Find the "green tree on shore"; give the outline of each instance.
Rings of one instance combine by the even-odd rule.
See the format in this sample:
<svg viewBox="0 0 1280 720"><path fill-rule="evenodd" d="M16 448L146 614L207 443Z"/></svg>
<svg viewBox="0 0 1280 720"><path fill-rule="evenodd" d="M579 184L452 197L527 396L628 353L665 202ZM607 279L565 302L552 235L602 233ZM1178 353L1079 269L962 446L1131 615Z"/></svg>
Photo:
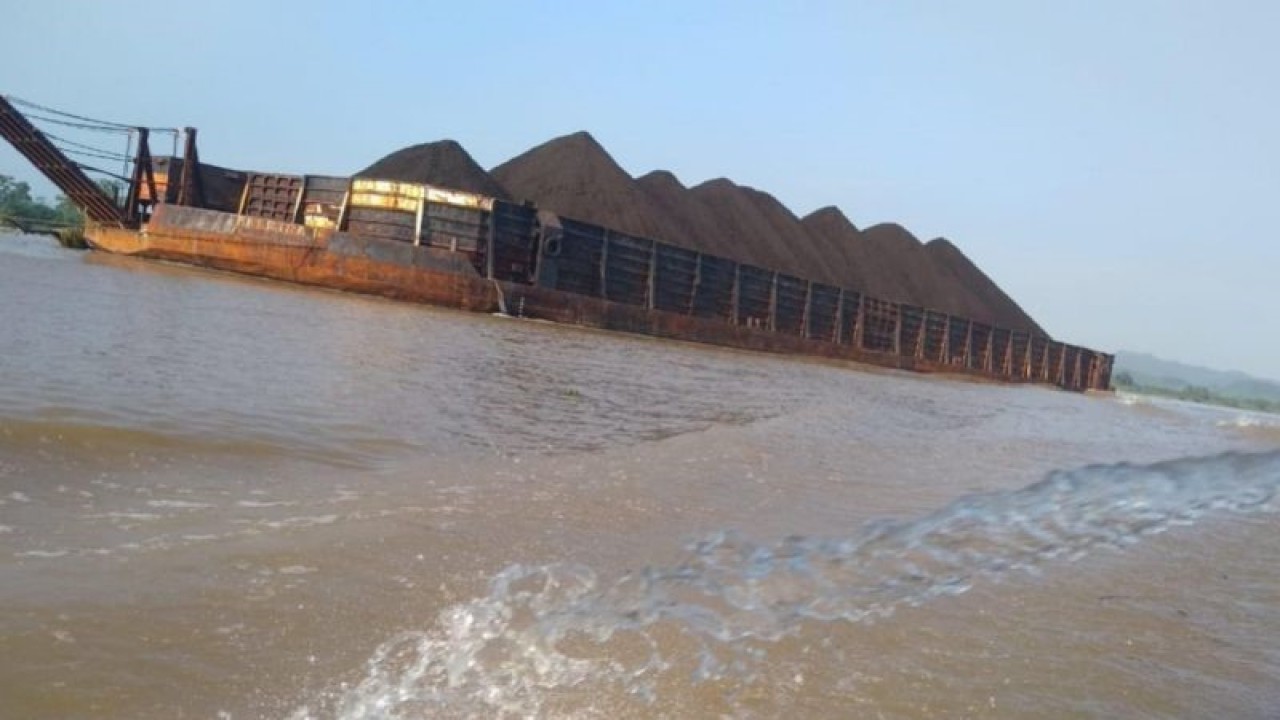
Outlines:
<svg viewBox="0 0 1280 720"><path fill-rule="evenodd" d="M52 205L41 198L33 197L29 184L5 175L0 175L0 224L32 224L48 227L78 227L83 225L83 215L67 197L59 196Z"/></svg>
<svg viewBox="0 0 1280 720"><path fill-rule="evenodd" d="M1172 398L1185 401L1273 413L1280 413L1280 402L1255 397L1243 398L1223 395L1198 385L1188 385L1180 387L1169 387L1158 384L1145 384L1137 382L1131 373L1120 370L1113 378L1113 386L1117 389L1141 394Z"/></svg>

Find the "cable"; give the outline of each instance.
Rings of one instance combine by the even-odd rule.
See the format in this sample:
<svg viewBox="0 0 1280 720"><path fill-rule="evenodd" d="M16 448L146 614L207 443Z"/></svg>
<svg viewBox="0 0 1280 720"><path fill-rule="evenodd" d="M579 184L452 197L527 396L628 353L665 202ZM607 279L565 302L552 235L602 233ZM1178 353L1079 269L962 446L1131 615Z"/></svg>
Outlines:
<svg viewBox="0 0 1280 720"><path fill-rule="evenodd" d="M112 159L123 159L127 160L132 159L130 155L126 154L116 153L113 151L82 143L47 132L43 132L45 137L58 143L62 143L67 145L73 147L88 151L116 155L117 157Z"/></svg>
<svg viewBox="0 0 1280 720"><path fill-rule="evenodd" d="M12 103L34 109L40 112L71 119L65 120L28 114L28 117L35 117L47 122L51 122L67 126L109 132L130 132L140 128L159 133L172 133L176 135L181 131L176 128L151 127L128 125L111 121L100 120L62 111L35 103L10 95L4 95L5 99Z"/></svg>
<svg viewBox="0 0 1280 720"><path fill-rule="evenodd" d="M81 150L55 145L60 151L66 154L115 161L120 161L129 162L133 160L124 155L107 153L89 150Z"/></svg>
<svg viewBox="0 0 1280 720"><path fill-rule="evenodd" d="M39 115L32 113L26 113L25 115L28 119L41 121L67 127L90 131L117 134L128 134L132 132L133 128L120 128L108 126L75 122Z"/></svg>
<svg viewBox="0 0 1280 720"><path fill-rule="evenodd" d="M90 118L70 113L34 103L11 95L5 95L6 99L12 103L22 105L39 111L77 120L85 123L89 123L104 126L112 126L118 129L125 130L129 130L135 127L118 123Z"/></svg>
<svg viewBox="0 0 1280 720"><path fill-rule="evenodd" d="M77 163L76 166L83 171L90 172L94 172L118 180L127 184L132 184L132 178L127 177L93 167Z"/></svg>

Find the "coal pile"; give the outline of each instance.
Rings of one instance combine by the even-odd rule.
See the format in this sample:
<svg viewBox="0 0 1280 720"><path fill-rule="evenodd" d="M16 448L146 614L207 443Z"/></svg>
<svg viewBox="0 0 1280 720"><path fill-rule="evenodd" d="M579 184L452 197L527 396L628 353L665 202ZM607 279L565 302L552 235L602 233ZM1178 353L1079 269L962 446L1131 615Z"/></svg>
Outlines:
<svg viewBox="0 0 1280 720"><path fill-rule="evenodd" d="M565 216L585 221L637 236L667 240L673 244L682 242L680 229L619 165L589 133L581 132L551 140L528 151L493 169L492 176L518 199L534 201L541 207Z"/></svg>
<svg viewBox="0 0 1280 720"><path fill-rule="evenodd" d="M431 185L466 191L497 198L509 199L509 192L480 166L458 142L451 140L433 142L411 146L392 152L358 173L361 177Z"/></svg>
<svg viewBox="0 0 1280 720"><path fill-rule="evenodd" d="M720 178L688 188L672 173L657 169L637 179L628 174L589 133L580 132L550 140L486 172L456 142L444 141L415 146L392 153L365 170L361 175L456 188L517 201L532 201L543 209L640 237L651 238L741 262L863 292L874 297L921 306L1008 328L1046 334L1019 306L950 242L940 238L925 245L900 224L884 223L860 230L838 207L824 207L801 219L768 193Z"/></svg>
<svg viewBox="0 0 1280 720"><path fill-rule="evenodd" d="M895 223L882 223L863 230L860 234L867 254L882 259L892 283L891 293L896 293L897 298L891 294L884 296L889 299L942 310L961 315L965 314L965 306L954 299L959 289L952 286L952 281L939 273L927 256L921 242L905 228Z"/></svg>
<svg viewBox="0 0 1280 720"><path fill-rule="evenodd" d="M1028 330L1040 335L1048 335L1025 311L958 248L945 238L936 238L925 245L926 251L936 265L950 271L958 285L969 290L983 306L985 314L978 316L1003 327Z"/></svg>
<svg viewBox="0 0 1280 720"><path fill-rule="evenodd" d="M706 182L692 188L690 194L705 207L719 228L723 244L731 249L735 258L765 268L795 274L803 267L786 253L785 241L778 236L765 214L754 203L742 188L726 179L722 178Z"/></svg>
<svg viewBox="0 0 1280 720"><path fill-rule="evenodd" d="M680 228L689 242L681 243L677 238L662 238L674 243L741 262L834 284L840 282L848 263L838 251L825 244L825 239L814 237L787 208L769 194L722 179L708 181L689 191L670 171L658 170L639 178L638 184Z"/></svg>
<svg viewBox="0 0 1280 720"><path fill-rule="evenodd" d="M900 295L896 283L890 279L894 267L883 258L868 252L858 229L838 207L831 206L818 209L802 219L801 223L812 236L822 238L845 259L846 270L842 273L845 286L885 299L894 299L893 295Z"/></svg>
<svg viewBox="0 0 1280 720"><path fill-rule="evenodd" d="M821 239L810 234L798 218L784 205L770 194L750 187L742 187L743 192L758 209L770 224L776 236L780 241L780 253L796 262L797 270L793 274L805 278L837 285L847 283L840 254Z"/></svg>
<svg viewBox="0 0 1280 720"><path fill-rule="evenodd" d="M668 171L658 170L647 174L637 179L637 184L659 211L667 217L675 226L675 236L663 240L702 252L728 258L740 262L750 262L749 258L745 257L722 236L721 226L715 215L694 198L676 176Z"/></svg>

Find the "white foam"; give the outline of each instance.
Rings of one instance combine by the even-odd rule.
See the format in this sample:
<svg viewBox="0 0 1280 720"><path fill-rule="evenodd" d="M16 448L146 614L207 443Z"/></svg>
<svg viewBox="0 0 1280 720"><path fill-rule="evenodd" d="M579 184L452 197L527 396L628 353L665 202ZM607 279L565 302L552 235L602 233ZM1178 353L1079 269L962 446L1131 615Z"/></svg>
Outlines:
<svg viewBox="0 0 1280 720"><path fill-rule="evenodd" d="M532 567L513 565L494 577L487 595L446 609L431 630L405 632L383 644L368 661L366 678L338 693L338 717L349 720L400 716L403 709L416 716L539 717L556 690L590 684L598 693L616 689L633 698L652 698L668 673L693 652L696 682L749 682L770 644L795 633L802 623L873 620L940 597L963 593L976 582L1033 570L1054 559L1079 557L1099 547L1126 547L1151 534L1192 522L1209 511L1269 511L1280 486L1280 452L1250 455L1230 454L1138 466L1099 466L1055 474L1022 490L967 496L917 520L877 522L846 538L830 540L793 537L766 546L723 532L690 547L691 559L675 567L651 567L606 585L589 568L563 563ZM626 657L610 653L609 643L617 639L649 650ZM664 645L662 627L682 629L679 648ZM567 639L574 651L563 651L558 645ZM304 707L293 718L312 717ZM599 648L582 653L583 642Z"/></svg>
<svg viewBox="0 0 1280 720"><path fill-rule="evenodd" d="M130 511L126 512L116 511L112 512L92 514L83 516L86 519L102 519L132 521L151 521L158 520L164 516L154 513L136 512Z"/></svg>
<svg viewBox="0 0 1280 720"><path fill-rule="evenodd" d="M241 500L237 502L238 507L251 508L263 508L293 506L298 502L288 501L268 501L246 500Z"/></svg>
<svg viewBox="0 0 1280 720"><path fill-rule="evenodd" d="M1260 415L1242 414L1233 418L1220 420L1215 424L1219 427L1230 427L1242 429L1280 427L1280 416L1272 417L1265 417Z"/></svg>
<svg viewBox="0 0 1280 720"><path fill-rule="evenodd" d="M22 558L56 558L63 557L69 554L69 550L57 550L53 551L37 550L33 550L15 553L13 557Z"/></svg>
<svg viewBox="0 0 1280 720"><path fill-rule="evenodd" d="M147 502L147 506L158 508L183 509L203 509L213 507L210 504L197 502L176 500L152 500Z"/></svg>
<svg viewBox="0 0 1280 720"><path fill-rule="evenodd" d="M260 524L274 529L299 528L321 525L331 524L337 521L339 516L335 514L329 515L292 517L274 521L266 521Z"/></svg>

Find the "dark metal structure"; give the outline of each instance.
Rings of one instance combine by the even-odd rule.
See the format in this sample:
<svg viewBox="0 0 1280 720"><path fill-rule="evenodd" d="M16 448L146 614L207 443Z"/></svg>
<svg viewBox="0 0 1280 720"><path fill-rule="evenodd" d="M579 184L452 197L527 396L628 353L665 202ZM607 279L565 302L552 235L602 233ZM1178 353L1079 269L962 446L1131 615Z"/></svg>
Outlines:
<svg viewBox="0 0 1280 720"><path fill-rule="evenodd" d="M129 226L130 219L107 193L93 181L20 112L11 103L8 98L0 95L0 136L5 139L81 209L92 221L124 227ZM145 141L139 148L140 153L145 145Z"/></svg>
<svg viewBox="0 0 1280 720"><path fill-rule="evenodd" d="M1035 335L925 308L871 297L854 289L833 286L564 217L534 207L447 188L375 179L241 172L200 164L194 128L186 128L183 158L152 158L147 128L132 128L138 141L125 206L119 207L11 104L0 97L0 133L76 203L96 225L87 231L91 244L108 251L172 260L297 282L468 309L506 312L562 322L741 348L841 358L898 368L1055 385L1069 390L1109 389L1113 356Z"/></svg>

